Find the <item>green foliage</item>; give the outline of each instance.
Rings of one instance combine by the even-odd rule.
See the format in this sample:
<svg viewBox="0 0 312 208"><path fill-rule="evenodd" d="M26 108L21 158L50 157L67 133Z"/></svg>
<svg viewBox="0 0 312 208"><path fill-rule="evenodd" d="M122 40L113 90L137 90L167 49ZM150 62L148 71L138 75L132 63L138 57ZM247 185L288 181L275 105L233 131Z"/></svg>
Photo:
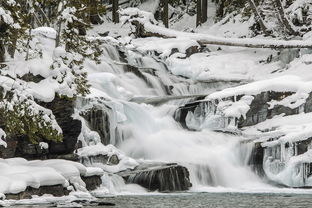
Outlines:
<svg viewBox="0 0 312 208"><path fill-rule="evenodd" d="M0 95L1 99L0 106L0 111L1 125L6 133L8 137L19 136L25 136L33 143L37 143L42 138L49 140L58 142L62 141L63 137L61 133L53 126L53 120L54 118L52 114L47 114L47 110L39 106L32 101L25 99L18 98L18 95L13 91L5 93L3 88L1 87L1 91Z"/></svg>
<svg viewBox="0 0 312 208"><path fill-rule="evenodd" d="M4 14L0 15L0 47L3 48L2 57L7 50L11 56L12 57L14 57L14 53L16 49L16 45L17 43L18 37L21 37L24 33L26 25L25 25L23 21L25 17L26 16L21 13L21 8L20 4L14 2L8 1L1 1L0 4L0 9L2 9L4 13Z"/></svg>

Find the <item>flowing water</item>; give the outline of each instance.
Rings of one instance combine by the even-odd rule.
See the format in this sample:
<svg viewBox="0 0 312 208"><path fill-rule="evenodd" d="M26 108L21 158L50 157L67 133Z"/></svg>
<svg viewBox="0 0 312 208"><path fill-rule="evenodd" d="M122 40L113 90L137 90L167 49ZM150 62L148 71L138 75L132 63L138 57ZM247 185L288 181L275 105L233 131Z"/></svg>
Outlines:
<svg viewBox="0 0 312 208"><path fill-rule="evenodd" d="M115 204L115 206L96 205L96 203L92 205L84 204L84 208L101 208L105 207L126 208L252 208L282 208L286 207L291 208L306 208L311 207L312 199L310 195L304 194L294 194L272 193L186 193L182 194L170 194L148 195L124 195L104 198L98 201L99 202ZM12 206L18 208L42 208L55 207L58 205L46 205L42 204L37 206L31 205L28 206L24 205L20 205ZM69 204L60 206L58 207L74 207Z"/></svg>
<svg viewBox="0 0 312 208"><path fill-rule="evenodd" d="M254 194L232 193L200 193L196 194L167 195L133 196L120 196L113 198L104 200L109 202L116 203L116 208L139 208L137 207L146 208L215 208L282 208L286 207L293 208L304 208L311 207L312 199L310 195L303 195L281 194Z"/></svg>
<svg viewBox="0 0 312 208"><path fill-rule="evenodd" d="M89 75L93 95L103 96L110 100L106 102L115 112L113 125L117 129L112 136L111 143L121 150L128 156L141 161L153 161L173 163L177 163L187 167L190 172L190 178L193 185L191 191L204 191L212 187L228 188L251 191L272 189L272 186L256 175L248 165L253 146L244 142L247 138L230 134L219 133L209 130L193 131L185 130L174 119L175 109L195 99L192 95L207 95L212 92L237 84L229 82L201 83L172 75L168 70L169 65L153 58L132 51L121 52L115 47L108 45L105 48L106 55L102 65ZM158 106L144 104L144 100L152 99L157 100ZM205 195L190 195L190 200L196 201L206 196ZM156 197L143 197L143 200L160 200ZM183 200L184 194L176 198ZM239 194L237 202L239 202L239 197L247 197ZM179 96L190 96L183 99ZM113 190L121 190L118 186ZM207 199L206 203L214 202ZM163 97L164 102L160 102ZM175 200L176 196L171 198ZM178 99L174 99L176 95Z"/></svg>

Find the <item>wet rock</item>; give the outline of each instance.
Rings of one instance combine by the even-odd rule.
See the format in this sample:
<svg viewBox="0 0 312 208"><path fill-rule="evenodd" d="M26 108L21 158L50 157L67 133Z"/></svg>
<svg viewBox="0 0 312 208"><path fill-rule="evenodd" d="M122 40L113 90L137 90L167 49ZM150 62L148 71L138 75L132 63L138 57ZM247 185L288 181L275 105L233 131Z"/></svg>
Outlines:
<svg viewBox="0 0 312 208"><path fill-rule="evenodd" d="M80 158L80 162L85 165L88 166L92 166L92 165L97 163L100 164L111 165L115 165L119 164L120 161L117 155L113 155L109 156L107 155L103 155L99 154L99 155L83 157Z"/></svg>
<svg viewBox="0 0 312 208"><path fill-rule="evenodd" d="M251 104L250 103L250 108L246 115L246 118L235 118L235 123L239 129L248 126L252 126L278 115L282 114L289 115L299 114L301 112L312 112L312 92L308 97L305 104L294 109L284 106L280 105L276 105L271 109L268 103L274 100L279 101L293 94L292 92L275 92L271 91L269 92L263 92L259 94L253 96L254 98ZM209 116L216 115L216 107L219 102L218 100L210 101L203 101L199 100L194 102L187 104L177 109L175 113L175 119L185 128L190 129L187 125L186 121L189 113L191 113L197 118L199 127L201 123ZM242 96L242 95L235 97L229 97L223 100L239 100ZM223 119L226 124L227 119L226 117L223 117ZM207 106L216 106L214 107L207 108ZM206 110L215 111L213 112L209 112ZM190 130L195 130L194 128ZM219 115L222 117L222 114ZM221 127L224 128L224 126Z"/></svg>
<svg viewBox="0 0 312 208"><path fill-rule="evenodd" d="M101 176L97 175L93 176L91 176L85 177L83 176L81 177L84 182L85 182L87 190L91 191L96 189L101 186L102 183Z"/></svg>
<svg viewBox="0 0 312 208"><path fill-rule="evenodd" d="M22 136L21 137L17 137L18 142L15 153L14 157L22 157L28 160L39 159L47 159L48 157L48 150L44 149L41 148L38 144L34 144L30 143L26 136Z"/></svg>
<svg viewBox="0 0 312 208"><path fill-rule="evenodd" d="M192 185L190 182L188 169L184 167L177 164L152 163L151 163L146 163L140 165L132 170L128 170L117 173L122 177L123 177L126 183L134 183L142 186L146 188L151 191L157 190L161 192L165 192L182 191L188 190Z"/></svg>
<svg viewBox="0 0 312 208"><path fill-rule="evenodd" d="M56 159L70 160L71 161L78 162L79 160L79 156L78 155L73 153L74 154L69 154L56 156Z"/></svg>
<svg viewBox="0 0 312 208"><path fill-rule="evenodd" d="M69 191L61 185L56 185L52 186L42 186L37 189L30 187L26 187L28 188L24 191L20 193L16 194L5 194L6 198L6 199L11 200L9 199L16 200L25 199L29 199L33 196L31 195L36 195L41 196L45 194L50 194L57 197L58 197L70 194L69 193Z"/></svg>
<svg viewBox="0 0 312 208"><path fill-rule="evenodd" d="M63 132L64 137L63 142L55 143L57 142L49 142L49 153L50 157L55 157L59 155L64 155L73 153L76 148L77 140L79 135L81 131L81 121L71 118L74 113L74 108L75 104L73 99L69 99L56 97L51 103L46 103L42 105L47 108L52 110L55 116L57 121Z"/></svg>
<svg viewBox="0 0 312 208"><path fill-rule="evenodd" d="M186 57L190 57L192 55L196 53L199 53L200 52L200 48L197 46L192 46L187 49L186 50Z"/></svg>
<svg viewBox="0 0 312 208"><path fill-rule="evenodd" d="M17 144L18 142L13 138L8 138L6 139L7 147L8 148L6 148L2 146L0 146L0 158L11 158L15 156L16 148L17 148Z"/></svg>
<svg viewBox="0 0 312 208"><path fill-rule="evenodd" d="M109 112L111 109L107 106L98 106L96 105L91 108L85 111L80 114L88 123L91 130L95 131L99 134L101 138L101 142L106 145L111 143L109 142L111 141L110 134L110 120L109 116L110 116Z"/></svg>
<svg viewBox="0 0 312 208"><path fill-rule="evenodd" d="M115 206L116 204L108 202L100 202L99 201L98 206Z"/></svg>
<svg viewBox="0 0 312 208"><path fill-rule="evenodd" d="M264 148L261 145L261 143L255 143L248 163L249 165L256 174L262 177L265 176L264 170L263 167L264 152Z"/></svg>
<svg viewBox="0 0 312 208"><path fill-rule="evenodd" d="M21 79L27 82L33 82L38 83L43 80L46 79L40 75L36 75L36 76L30 73L28 73L21 77Z"/></svg>
<svg viewBox="0 0 312 208"><path fill-rule="evenodd" d="M81 131L81 121L71 118L74 113L74 99L56 97L51 103L40 103L42 106L52 110L58 123L61 128L63 132L63 142L57 142L49 141L44 138L40 138L39 142L45 142L49 144L49 149L43 149L37 144L32 144L26 136L18 136L7 138L8 148L4 149L5 148L0 147L0 154L2 158L21 157L31 160L36 159L44 159L61 158L73 160L77 160L73 154L74 150L77 149L77 140L79 135Z"/></svg>
<svg viewBox="0 0 312 208"><path fill-rule="evenodd" d="M119 164L120 161L117 155L113 155L110 157L109 158L108 164L115 165Z"/></svg>

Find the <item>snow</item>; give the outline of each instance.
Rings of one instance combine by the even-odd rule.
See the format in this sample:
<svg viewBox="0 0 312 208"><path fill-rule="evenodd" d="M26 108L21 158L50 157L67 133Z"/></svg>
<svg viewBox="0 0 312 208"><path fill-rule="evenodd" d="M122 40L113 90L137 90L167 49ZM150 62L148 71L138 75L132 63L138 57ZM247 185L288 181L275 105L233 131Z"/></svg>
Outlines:
<svg viewBox="0 0 312 208"><path fill-rule="evenodd" d="M162 57L169 57L171 54L173 49L177 49L179 53L186 53L186 50L193 46L196 47L200 47L198 43L196 41L181 37L180 38L172 39L157 38L153 37L148 37L150 38L137 39L133 39L132 43L135 47L135 49L143 53L149 52L149 51L153 52L155 51L162 55L159 56Z"/></svg>
<svg viewBox="0 0 312 208"><path fill-rule="evenodd" d="M31 31L32 33L32 35L36 36L41 35L47 38L56 39L57 32L52 28L50 27L38 27L36 28Z"/></svg>
<svg viewBox="0 0 312 208"><path fill-rule="evenodd" d="M57 159L28 161L22 158L13 158L9 159L0 159L0 170L1 168L0 177L1 182L0 187L0 194L6 194L10 193L14 194L19 193L23 191L28 187L38 188L41 186L63 185L65 188L70 186L69 182L76 187L80 187L80 191L81 190L85 191L85 185L79 176L86 176L101 175L104 173L100 170L95 168L87 168L81 164L75 162Z"/></svg>
<svg viewBox="0 0 312 208"><path fill-rule="evenodd" d="M288 75L287 76L283 76L275 78L263 80L258 81L247 84L232 88L230 88L217 92L211 94L207 96L206 100L220 99L240 95L256 95L262 92L274 91L277 92L295 92L297 96L292 96L290 101L290 98L285 98L290 102L296 100L301 103L301 99L306 99L308 93L312 92L312 81L305 81L298 76Z"/></svg>
<svg viewBox="0 0 312 208"><path fill-rule="evenodd" d="M5 139L6 135L7 134L3 131L4 130L0 128L0 146L2 146L6 148L7 147L7 143L2 139Z"/></svg>
<svg viewBox="0 0 312 208"><path fill-rule="evenodd" d="M129 20L130 21L138 21L144 25L145 30L156 33L164 35L168 37L172 37L179 38L177 37L187 38L201 42L208 42L211 44L224 45L224 43L230 43L238 45L240 44L251 45L261 45L284 46L298 46L311 48L312 42L310 41L306 41L294 40L288 41L268 39L252 38L224 38L211 35L197 33L193 33L181 32L173 30L158 26L157 24L153 24L155 21L152 14L147 12L143 12L136 8L128 8L121 11L121 15L123 15L123 21Z"/></svg>
<svg viewBox="0 0 312 208"><path fill-rule="evenodd" d="M148 0L146 1L141 4L140 4L138 8L141 10L142 10L153 13L154 15L157 10L160 3L160 0Z"/></svg>
<svg viewBox="0 0 312 208"><path fill-rule="evenodd" d="M99 163L94 164L93 162L92 166L93 166L101 168L106 171L114 173L119 172L125 170L129 168L131 169L137 166L138 164L135 160L129 157L128 157L122 152L112 145L106 145L106 146L100 143L97 144L88 146L78 149L77 153L81 159L81 157L87 157L101 155L105 155L109 157L110 157L114 155L118 157L119 161L120 162L116 165L110 165Z"/></svg>
<svg viewBox="0 0 312 208"><path fill-rule="evenodd" d="M102 25L96 26L88 32L88 38L101 41L104 54L100 58L102 63L98 65L87 59L84 65L88 72L88 80L92 86L88 98L102 97L114 113L111 132L115 132L117 125L121 126L125 137L133 139L124 143L123 148L127 150L128 155L139 155L139 157L155 157L168 160L167 154L176 159L177 155L183 156L181 148L188 150L190 145L195 148L185 157L190 162L198 149L207 154L206 150L203 146L207 140L208 131L196 133L195 137L202 135L203 140L198 143L192 141L194 134L183 132L172 119L173 106L154 108L143 104L135 108L125 101L137 96L160 96L167 95L163 87L173 87L173 94L185 95L199 91L195 86L194 91L184 88L192 88L191 84L213 83L218 81L235 82L241 85L207 95L206 101L218 100L217 111L219 115L210 115L201 127L194 114L187 114L187 125L195 130L201 130L212 124L210 119L215 117L225 123L220 117L229 117L231 122L236 118L244 118L255 95L266 91L293 92L293 94L281 100L268 103L272 109L275 105L283 105L294 109L303 105L312 89L312 75L311 71L312 57L310 49L300 50L299 58L291 59L288 64L276 59L282 59L278 53L270 49L258 49L230 48L226 46L209 46L207 50L186 57L186 50L191 47L199 47L199 41L257 45L266 44L277 46L300 46L311 47L311 33L304 36L302 40L286 41L261 37L251 38L250 26L254 24L254 18L245 19L241 16L233 13L218 23L213 25L213 13L209 12L211 21L193 30L198 33L180 32L190 26L195 27L195 16L191 17L185 14L181 21L170 24L177 30L167 29L157 22L152 15L159 1L148 1L139 8L150 12L145 12L135 8L120 10L122 24L114 24L107 21ZM82 131L79 139L83 145L76 153L81 157L90 157L98 155L117 156L120 161L118 165L92 164L97 167L85 167L80 164L63 160L29 161L18 158L0 161L0 182L0 198L6 193L23 191L28 186L35 187L58 184L68 187L70 183L80 190L86 190L79 176L103 175L106 171L112 173L137 166L138 162L114 146L101 144L101 139L98 133L91 130L80 116L75 115L82 123ZM33 42L43 53L43 57L24 61L18 53L17 60L10 61L10 68L15 70L4 71L0 77L0 81L6 90L14 89L24 97L29 97L32 101L37 100L48 102L52 101L56 94L74 97L77 89L72 85L74 77L62 60L66 58L73 60L80 58L66 52L62 47L54 48L55 44L56 31L48 27L42 27L32 30ZM272 118L252 127L243 129L243 135L260 138L264 147L271 147L289 142L303 141L312 136L312 115L303 113L293 116L281 116ZM298 180L290 176L295 165L304 162L311 162L311 150L301 155L292 157L287 161L290 168L280 175L269 177L278 181L294 180L287 185L299 184ZM129 34L131 25L126 23L130 20L139 20L148 30L166 35L173 38L135 38ZM134 73L126 72L117 47L124 49L130 64L138 67L138 71L143 74L146 80L140 79ZM43 108L31 102L34 112L43 112L45 120L61 133L60 129L51 111ZM42 81L37 83L24 81L18 78L29 73L42 76ZM74 10L70 7L62 13L64 21L72 21ZM8 12L0 8L0 14L7 23L11 21ZM0 128L0 145L6 146L4 139L5 133ZM266 139L274 135L280 136L277 140L267 142ZM292 12L300 15L299 6L293 6ZM108 32L109 37L97 37L99 33ZM45 150L49 147L45 142L38 145ZM155 109L163 111L161 115L152 114ZM155 75L144 71L148 66ZM203 84L199 88L205 92L207 87ZM235 97L234 101L225 100L229 97ZM304 3L300 0L296 0L297 5ZM209 11L214 10L210 1ZM237 100L236 100L237 95L245 95ZM140 143L133 143L138 137ZM220 138L213 133L211 137ZM272 56L272 62L266 61ZM229 142L222 143L222 148ZM52 64L56 69L50 70ZM286 55L293 52L285 51ZM140 124L134 126L135 121ZM131 135L134 131L138 135ZM229 150L224 148L224 152Z"/></svg>
<svg viewBox="0 0 312 208"><path fill-rule="evenodd" d="M40 148L43 149L48 149L49 147L48 143L42 142L40 142L39 145Z"/></svg>

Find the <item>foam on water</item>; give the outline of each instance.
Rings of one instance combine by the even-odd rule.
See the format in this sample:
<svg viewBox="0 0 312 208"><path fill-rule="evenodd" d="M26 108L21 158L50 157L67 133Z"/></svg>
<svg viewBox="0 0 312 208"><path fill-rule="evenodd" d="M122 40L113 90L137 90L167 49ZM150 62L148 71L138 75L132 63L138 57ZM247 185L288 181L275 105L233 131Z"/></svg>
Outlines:
<svg viewBox="0 0 312 208"><path fill-rule="evenodd" d="M269 192L284 192L286 189L277 189L260 179L248 166L248 162L253 146L242 142L245 138L238 136L215 132L202 128L193 128L199 131L188 131L184 129L174 120L173 116L176 109L193 98L187 99L174 100L160 106L154 106L129 102L132 98L149 97L158 97L188 95L208 94L218 89L233 85L233 83L196 83L191 80L169 74L166 64L151 58L132 51L124 51L124 60L120 59L118 49L108 45L106 49L107 55L104 61L107 67L99 68L88 76L92 87L91 91L95 89L107 96L111 107L118 106L116 113L124 119L113 124L119 132L115 135L122 135L117 139L113 139L115 145L123 151L130 157L137 159L167 162L175 162L187 167L190 172L190 178L193 185L191 191L205 191L214 192L218 191ZM112 183L116 193L122 193L121 189L126 185ZM204 127L212 126L208 118ZM132 192L142 192L134 186ZM121 66L120 61L127 62ZM285 191L293 191L293 188Z"/></svg>

